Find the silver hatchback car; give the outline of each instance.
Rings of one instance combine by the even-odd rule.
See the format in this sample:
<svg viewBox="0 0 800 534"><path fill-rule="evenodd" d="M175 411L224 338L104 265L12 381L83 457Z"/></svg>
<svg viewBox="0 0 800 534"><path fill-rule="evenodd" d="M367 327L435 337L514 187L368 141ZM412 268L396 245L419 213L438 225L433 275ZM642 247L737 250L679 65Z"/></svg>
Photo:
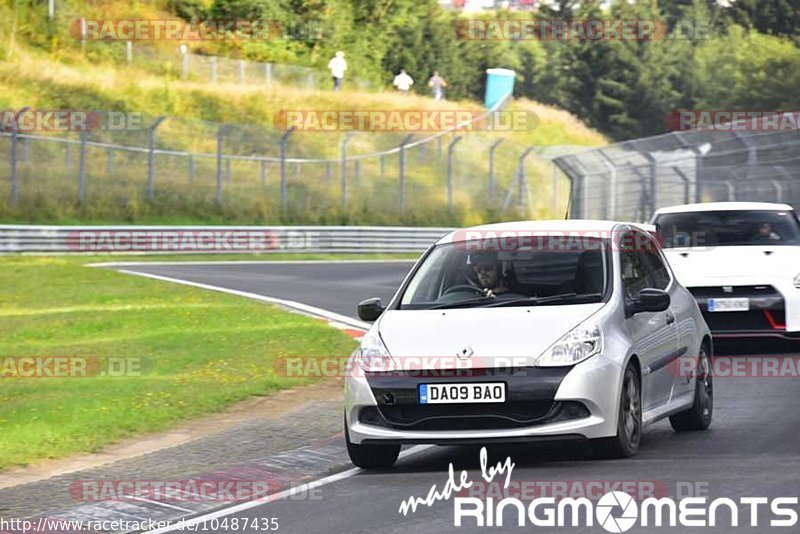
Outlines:
<svg viewBox="0 0 800 534"><path fill-rule="evenodd" d="M345 388L345 439L352 463L363 468L389 467L396 461L401 445L416 443L446 444L560 440L591 440L605 456L625 457L637 453L643 428L667 416L676 431L707 429L713 412L712 349L711 335L693 296L675 279L656 239L637 225L604 221L563 220L505 223L455 231L436 242L416 264L386 308L377 298L359 303L359 317L374 323L350 358Z"/></svg>

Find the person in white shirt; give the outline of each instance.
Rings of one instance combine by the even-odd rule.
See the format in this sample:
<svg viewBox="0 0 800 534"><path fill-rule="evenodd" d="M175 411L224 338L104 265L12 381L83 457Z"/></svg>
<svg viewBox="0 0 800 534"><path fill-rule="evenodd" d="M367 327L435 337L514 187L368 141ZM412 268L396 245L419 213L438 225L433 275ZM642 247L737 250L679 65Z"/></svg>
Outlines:
<svg viewBox="0 0 800 534"><path fill-rule="evenodd" d="M407 74L405 70L401 69L400 73L394 78L393 84L398 90L402 92L407 93L414 82L413 78Z"/></svg>
<svg viewBox="0 0 800 534"><path fill-rule="evenodd" d="M329 61L328 66L333 77L333 90L336 91L340 90L346 69L347 71L347 63L344 57L344 51L337 51L334 58Z"/></svg>

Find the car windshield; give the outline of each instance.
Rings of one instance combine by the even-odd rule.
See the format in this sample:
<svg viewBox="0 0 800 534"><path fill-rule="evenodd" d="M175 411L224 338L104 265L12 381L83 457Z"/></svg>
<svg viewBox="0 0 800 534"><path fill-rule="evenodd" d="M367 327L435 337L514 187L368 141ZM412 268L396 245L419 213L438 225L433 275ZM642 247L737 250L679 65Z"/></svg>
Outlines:
<svg viewBox="0 0 800 534"><path fill-rule="evenodd" d="M602 301L606 292L609 266L607 247L608 240L599 238L583 238L565 247L563 239L554 244L545 236L537 245L535 249L488 250L483 244L466 241L439 245L428 254L408 284L401 298L400 309L428 309L552 305L568 305Z"/></svg>
<svg viewBox="0 0 800 534"><path fill-rule="evenodd" d="M733 211L707 211L663 214L657 217L655 222L664 248L757 245L800 245L800 229L794 213L790 211Z"/></svg>

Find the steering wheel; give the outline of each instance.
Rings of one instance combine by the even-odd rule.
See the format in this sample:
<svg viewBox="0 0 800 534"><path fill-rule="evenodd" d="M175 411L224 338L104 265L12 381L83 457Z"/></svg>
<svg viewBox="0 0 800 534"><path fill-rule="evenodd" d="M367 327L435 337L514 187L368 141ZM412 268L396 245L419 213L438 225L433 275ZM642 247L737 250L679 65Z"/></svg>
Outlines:
<svg viewBox="0 0 800 534"><path fill-rule="evenodd" d="M442 296L444 296L457 291L470 291L476 294L485 295L484 290L474 286L466 284L459 284L450 287L443 292Z"/></svg>

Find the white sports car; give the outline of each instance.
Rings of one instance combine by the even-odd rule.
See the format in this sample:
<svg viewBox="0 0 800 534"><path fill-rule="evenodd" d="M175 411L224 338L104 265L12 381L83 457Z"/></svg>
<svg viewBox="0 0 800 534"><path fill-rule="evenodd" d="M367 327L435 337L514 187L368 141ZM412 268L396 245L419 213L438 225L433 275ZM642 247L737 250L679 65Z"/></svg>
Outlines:
<svg viewBox="0 0 800 534"><path fill-rule="evenodd" d="M693 293L714 336L718 338L771 336L800 339L800 223L793 207L783 204L736 202L723 202L677 206L659 209L651 219L661 239L665 253L678 279Z"/></svg>

